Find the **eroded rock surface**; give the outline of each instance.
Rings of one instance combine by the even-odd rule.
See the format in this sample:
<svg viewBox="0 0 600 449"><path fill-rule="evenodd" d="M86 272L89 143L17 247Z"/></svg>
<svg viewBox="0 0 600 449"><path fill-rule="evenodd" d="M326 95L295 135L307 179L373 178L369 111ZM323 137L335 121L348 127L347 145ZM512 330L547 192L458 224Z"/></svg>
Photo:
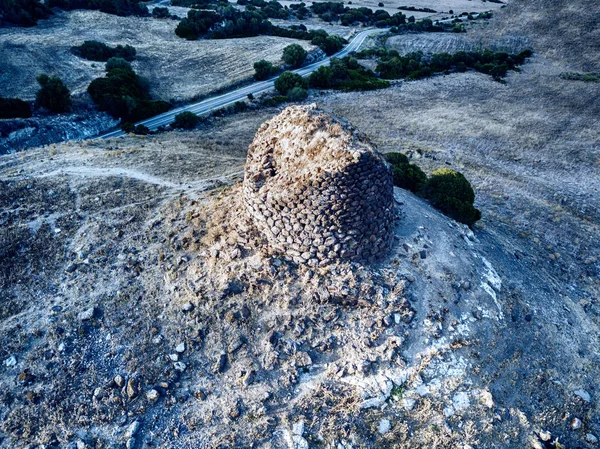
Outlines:
<svg viewBox="0 0 600 449"><path fill-rule="evenodd" d="M273 247L298 263L306 263L310 266L324 266L340 259L373 261L385 252L389 246L394 220L393 182L390 170L384 159L363 136L312 106L292 106L261 126L249 150L244 182L244 200L248 214Z"/></svg>

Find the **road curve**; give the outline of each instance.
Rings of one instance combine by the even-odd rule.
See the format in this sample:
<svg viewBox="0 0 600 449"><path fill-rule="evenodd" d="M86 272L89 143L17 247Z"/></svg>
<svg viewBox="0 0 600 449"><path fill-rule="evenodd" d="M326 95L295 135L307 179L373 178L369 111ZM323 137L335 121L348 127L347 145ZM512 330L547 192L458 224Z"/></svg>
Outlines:
<svg viewBox="0 0 600 449"><path fill-rule="evenodd" d="M136 125L143 125L151 130L155 130L159 127L168 125L173 122L176 115L182 112L187 111L192 112L198 115L206 114L210 112L224 107L247 98L248 94L257 95L270 90L274 88L274 83L277 77L274 77L268 80L257 82L252 84L215 97L211 97L201 101L176 108L164 113L136 123ZM371 29L359 32L343 50L329 57L293 71L304 77L310 74L321 66L328 65L332 58L342 58L355 51L361 46L366 38L370 35L387 31L389 29ZM115 130L101 135L95 138L108 138L124 136L126 133L120 129Z"/></svg>

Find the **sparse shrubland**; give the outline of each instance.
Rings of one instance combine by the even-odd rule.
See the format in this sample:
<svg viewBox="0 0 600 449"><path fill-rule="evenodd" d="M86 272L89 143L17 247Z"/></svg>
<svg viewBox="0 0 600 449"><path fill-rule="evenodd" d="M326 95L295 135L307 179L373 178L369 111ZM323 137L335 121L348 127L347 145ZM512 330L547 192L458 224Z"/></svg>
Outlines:
<svg viewBox="0 0 600 449"><path fill-rule="evenodd" d="M346 91L359 91L379 89L389 87L389 82L384 80L378 79L374 72L361 66L356 59L350 57L346 57L341 59L335 58L331 60L330 66L323 66L311 74L309 78L310 86L316 88L331 88Z"/></svg>
<svg viewBox="0 0 600 449"><path fill-rule="evenodd" d="M115 118L119 118L124 122L135 122L167 111L170 107L169 103L162 101L153 101L149 93L149 84L146 79L136 74L129 64L125 60L118 58L111 58L106 64L106 77L95 79L88 87L88 92L101 111L106 111Z"/></svg>
<svg viewBox="0 0 600 449"><path fill-rule="evenodd" d="M27 118L31 117L31 109L29 103L19 99L15 98L4 98L0 97L0 119L23 118Z"/></svg>
<svg viewBox="0 0 600 449"><path fill-rule="evenodd" d="M36 78L40 86L40 88L36 95L36 104L52 112L58 113L70 111L71 107L71 102L70 91L64 84L61 79L55 76L49 76L45 74L40 74Z"/></svg>
<svg viewBox="0 0 600 449"><path fill-rule="evenodd" d="M424 197L430 201L432 205L445 214L458 221L471 226L482 217L480 211L474 207L475 194L470 183L460 172L447 168L436 169L429 178L417 165L410 163L406 155L397 152L385 153L386 160L392 165L393 182L395 186L405 189Z"/></svg>
<svg viewBox="0 0 600 449"><path fill-rule="evenodd" d="M311 40L312 44L317 46L320 48L329 56L336 53L341 50L344 46L346 42L344 39L339 36L335 35L329 35L323 30L315 30L311 32L313 36Z"/></svg>
<svg viewBox="0 0 600 449"><path fill-rule="evenodd" d="M71 47L72 53L87 60L105 62L114 57L121 58L127 61L131 61L135 59L136 55L136 49L130 45L118 45L113 48L101 42L93 40L89 40L78 46Z"/></svg>

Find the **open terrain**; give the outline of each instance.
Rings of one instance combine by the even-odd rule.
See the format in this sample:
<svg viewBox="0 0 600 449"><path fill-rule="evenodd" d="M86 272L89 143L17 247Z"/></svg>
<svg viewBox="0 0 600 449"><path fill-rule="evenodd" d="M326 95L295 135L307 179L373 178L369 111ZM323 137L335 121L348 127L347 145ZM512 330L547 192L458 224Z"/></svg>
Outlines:
<svg viewBox="0 0 600 449"><path fill-rule="evenodd" d="M389 89L361 93L317 92L309 99L364 132L381 151L402 151L427 172L446 166L460 170L473 184L483 219L470 230L440 214L421 199L401 189L394 190L399 214L393 249L380 265L340 264L323 270L294 265L259 250L260 238L242 220L239 185L248 148L258 127L279 110L261 109L209 120L194 131L50 145L0 157L0 446L20 449L32 447L137 448L401 448L597 448L600 437L600 196L600 83L566 79L564 73L599 71L595 1L528 2L516 0L485 25L477 25L465 35L429 34L390 37L387 47L429 53L487 47L517 51L528 46L535 52L518 73L510 72L504 85L479 72L458 73L410 82L395 81Z"/></svg>
<svg viewBox="0 0 600 449"><path fill-rule="evenodd" d="M72 55L69 47L82 44L84 40L97 40L112 46L129 44L137 48L137 58L132 64L137 73L149 79L153 97L167 101L184 101L196 98L251 78L254 73L253 63L263 58L279 64L283 48L291 43L298 43L308 49L312 48L309 42L292 39L267 36L238 39L187 41L176 36L174 31L179 21L175 20L116 16L94 11L74 11L61 13L33 28L0 28L0 83L3 87L0 93L4 96L33 100L38 87L34 77L40 72L58 75L75 94L83 93L93 79L104 75L104 64L83 59Z"/></svg>

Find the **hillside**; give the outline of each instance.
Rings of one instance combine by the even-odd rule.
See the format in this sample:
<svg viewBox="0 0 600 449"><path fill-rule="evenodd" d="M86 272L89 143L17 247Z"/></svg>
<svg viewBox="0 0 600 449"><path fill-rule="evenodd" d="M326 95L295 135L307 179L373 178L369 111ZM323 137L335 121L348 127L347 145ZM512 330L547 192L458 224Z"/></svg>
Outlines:
<svg viewBox="0 0 600 449"><path fill-rule="evenodd" d="M473 70L414 81L394 81L389 89L365 92L321 91L310 99L321 112L305 113L305 108L266 108L210 119L194 130L105 140L72 141L0 156L0 446L12 448L259 448L270 449L345 448L598 448L600 436L600 152L600 84L567 78L565 72L598 70L596 29L597 9L590 1L557 2L556 7L516 0L464 34L397 35L384 42L389 48L430 53L491 45L516 51L531 46L535 55L501 83ZM482 218L471 229L455 222L412 193L389 185L387 169L377 152L403 151L428 174L443 166L460 170L473 185ZM393 199L392 231L388 204ZM378 225L391 240L384 243ZM359 258L363 251L378 258Z"/></svg>
<svg viewBox="0 0 600 449"><path fill-rule="evenodd" d="M523 35L531 38L533 47L549 59L563 63L568 63L572 70L595 72L600 71L600 30L598 26L600 15L597 3L592 0L560 0L554 1L550 4L542 0L515 0L507 7L496 11L489 32L492 36L507 35Z"/></svg>

